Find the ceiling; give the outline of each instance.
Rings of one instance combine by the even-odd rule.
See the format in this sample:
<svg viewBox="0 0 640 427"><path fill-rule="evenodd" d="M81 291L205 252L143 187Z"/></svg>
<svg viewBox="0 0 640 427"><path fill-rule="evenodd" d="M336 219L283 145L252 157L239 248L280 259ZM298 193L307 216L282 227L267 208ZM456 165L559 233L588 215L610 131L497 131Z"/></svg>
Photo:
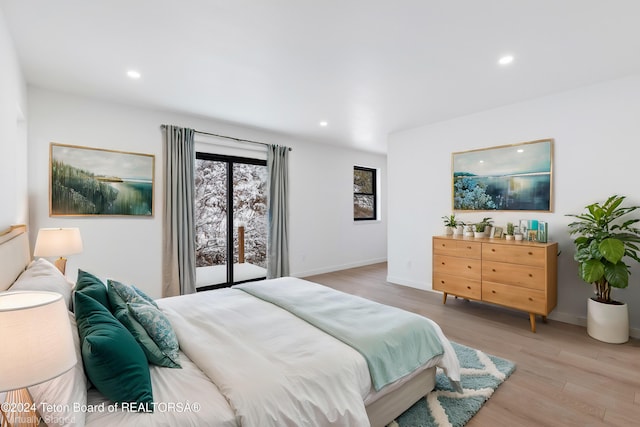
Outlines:
<svg viewBox="0 0 640 427"><path fill-rule="evenodd" d="M291 0L0 0L0 6L12 36L28 84L146 107L207 117L284 134L297 139L335 144L376 152L386 152L387 135L395 131L440 121L640 72L640 1L634 0ZM502 67L496 62L505 53L515 56L512 64ZM134 81L125 75L130 68L141 72L141 78Z"/></svg>

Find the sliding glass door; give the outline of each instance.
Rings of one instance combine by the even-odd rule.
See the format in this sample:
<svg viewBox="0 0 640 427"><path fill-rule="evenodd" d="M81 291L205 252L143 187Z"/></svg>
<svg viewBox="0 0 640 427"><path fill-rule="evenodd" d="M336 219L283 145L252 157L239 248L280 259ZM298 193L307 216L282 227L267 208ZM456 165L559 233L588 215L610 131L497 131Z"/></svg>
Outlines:
<svg viewBox="0 0 640 427"><path fill-rule="evenodd" d="M196 251L197 285L198 290L214 289L248 281L266 278L267 254L266 244L267 238L267 199L266 184L267 178L266 161L255 159L200 153L196 155Z"/></svg>

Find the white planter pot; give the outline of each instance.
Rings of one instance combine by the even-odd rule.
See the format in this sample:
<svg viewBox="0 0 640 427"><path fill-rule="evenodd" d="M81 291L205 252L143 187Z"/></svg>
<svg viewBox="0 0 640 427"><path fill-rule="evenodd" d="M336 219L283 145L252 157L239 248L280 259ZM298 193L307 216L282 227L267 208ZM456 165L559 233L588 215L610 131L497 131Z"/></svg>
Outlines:
<svg viewBox="0 0 640 427"><path fill-rule="evenodd" d="M485 233L483 232L474 232L474 237L477 238L483 238L485 237Z"/></svg>
<svg viewBox="0 0 640 427"><path fill-rule="evenodd" d="M514 238L516 241L520 241L523 240L523 235L521 234L514 234Z"/></svg>
<svg viewBox="0 0 640 427"><path fill-rule="evenodd" d="M614 343L618 344L627 342L629 338L629 320L628 307L626 303L619 305L601 303L590 298L588 301L587 326L587 331L590 336L598 340L609 343Z"/></svg>
<svg viewBox="0 0 640 427"><path fill-rule="evenodd" d="M463 235L463 227L464 226L460 225L453 230L453 234L456 235Z"/></svg>
<svg viewBox="0 0 640 427"><path fill-rule="evenodd" d="M512 240L514 239L514 235L505 235L506 240Z"/></svg>
<svg viewBox="0 0 640 427"><path fill-rule="evenodd" d="M446 235L451 235L453 234L453 230L452 227L445 226L444 229L445 236Z"/></svg>

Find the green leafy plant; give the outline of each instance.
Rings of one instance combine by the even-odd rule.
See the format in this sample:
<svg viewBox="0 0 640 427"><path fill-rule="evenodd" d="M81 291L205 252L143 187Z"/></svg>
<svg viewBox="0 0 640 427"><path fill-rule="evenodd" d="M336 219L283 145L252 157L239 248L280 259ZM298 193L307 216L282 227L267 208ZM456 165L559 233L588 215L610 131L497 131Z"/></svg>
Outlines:
<svg viewBox="0 0 640 427"><path fill-rule="evenodd" d="M455 214L452 214L448 216L443 216L442 218L444 221L444 226L447 227L455 228L460 225L464 226L465 224L462 220L458 220L455 218Z"/></svg>
<svg viewBox="0 0 640 427"><path fill-rule="evenodd" d="M475 231L478 232L484 232L486 227L491 225L494 223L493 222L490 217L485 217L479 222L475 224L474 223Z"/></svg>
<svg viewBox="0 0 640 427"><path fill-rule="evenodd" d="M610 197L603 203L594 203L585 207L586 212L578 215L566 215L579 219L568 225L571 235L577 235L574 241L576 251L574 258L579 264L579 275L584 282L595 285L596 301L612 304L616 302L611 299L611 287L624 288L628 286L630 272L629 267L623 260L630 258L640 263L640 259L638 255L640 239L640 230L634 226L640 219L625 216L640 208L640 206L621 206L626 196L615 195Z"/></svg>
<svg viewBox="0 0 640 427"><path fill-rule="evenodd" d="M509 235L514 235L514 224L510 222L508 222L506 226L506 234Z"/></svg>

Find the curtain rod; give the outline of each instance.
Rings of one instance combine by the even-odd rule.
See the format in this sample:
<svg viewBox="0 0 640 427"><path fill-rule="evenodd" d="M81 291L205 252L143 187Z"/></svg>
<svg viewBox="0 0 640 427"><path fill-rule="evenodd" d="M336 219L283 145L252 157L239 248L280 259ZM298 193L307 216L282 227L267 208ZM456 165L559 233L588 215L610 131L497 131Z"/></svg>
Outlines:
<svg viewBox="0 0 640 427"><path fill-rule="evenodd" d="M196 130L194 128L194 132L200 134L212 136L227 139L233 140L239 142L243 142L263 145L269 147L271 144L263 142L244 139L238 138L222 135ZM166 125L162 124L160 128L165 129ZM288 147L288 151L292 151L292 147Z"/></svg>

